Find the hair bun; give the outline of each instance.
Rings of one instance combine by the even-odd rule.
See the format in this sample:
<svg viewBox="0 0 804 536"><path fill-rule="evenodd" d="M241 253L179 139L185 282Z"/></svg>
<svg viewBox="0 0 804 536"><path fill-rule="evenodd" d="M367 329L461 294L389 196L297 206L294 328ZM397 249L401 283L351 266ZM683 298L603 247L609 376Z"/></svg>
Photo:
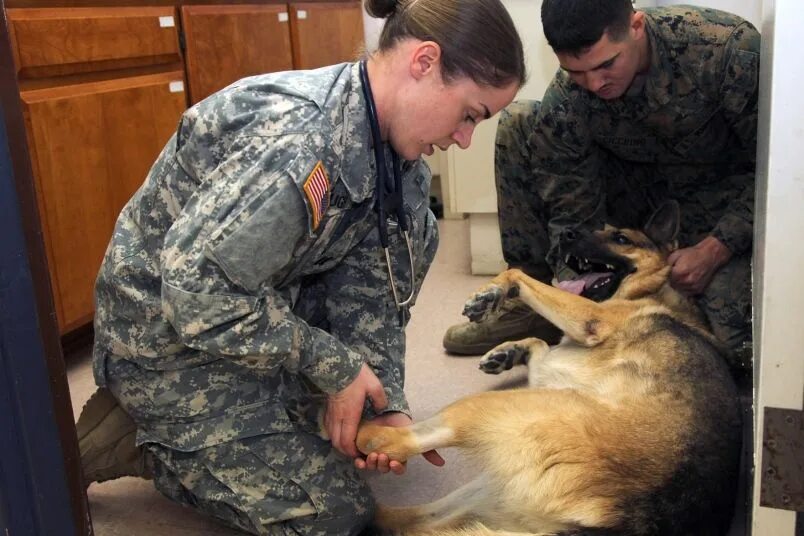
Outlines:
<svg viewBox="0 0 804 536"><path fill-rule="evenodd" d="M399 0L365 0L364 5L365 9L369 15L375 18L387 18L395 12L400 2Z"/></svg>

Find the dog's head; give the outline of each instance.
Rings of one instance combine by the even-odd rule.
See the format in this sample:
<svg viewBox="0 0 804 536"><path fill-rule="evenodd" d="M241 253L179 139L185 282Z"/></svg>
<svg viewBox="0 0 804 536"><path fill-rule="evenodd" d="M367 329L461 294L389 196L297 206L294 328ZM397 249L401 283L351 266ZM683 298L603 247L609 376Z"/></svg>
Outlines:
<svg viewBox="0 0 804 536"><path fill-rule="evenodd" d="M674 200L659 207L642 230L622 229L607 226L602 230L585 233L567 233L559 246L563 262L576 273L578 277L558 283L560 288L596 301L602 301L612 298L633 299L658 291L669 277L668 255L677 248L676 238L680 220L679 206Z"/></svg>

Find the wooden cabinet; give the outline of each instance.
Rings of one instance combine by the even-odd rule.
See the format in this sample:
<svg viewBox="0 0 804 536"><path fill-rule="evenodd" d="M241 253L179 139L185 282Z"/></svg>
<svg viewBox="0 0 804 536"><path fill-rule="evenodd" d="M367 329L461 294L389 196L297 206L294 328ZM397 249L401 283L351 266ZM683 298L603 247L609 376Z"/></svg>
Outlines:
<svg viewBox="0 0 804 536"><path fill-rule="evenodd" d="M354 59L363 40L362 8L359 1L284 3L271 0L246 4L198 0L198 6L182 0L126 1L124 7L83 7L101 4L104 0L7 0L5 5L26 124L40 214L60 330L63 335L90 322L94 314L94 282L120 210L141 184L187 106L245 76L290 69L312 68Z"/></svg>
<svg viewBox="0 0 804 536"><path fill-rule="evenodd" d="M361 3L352 2L320 3L289 3L291 15L291 33L293 49L293 61L295 69L312 69L344 61L351 61L359 56L364 41Z"/></svg>
<svg viewBox="0 0 804 536"><path fill-rule="evenodd" d="M346 2L314 2L271 5L259 4L231 5L186 5L181 8L186 48L186 60L191 103L196 103L233 82L247 76L291 69L310 69L356 59L364 40L361 2Z"/></svg>
<svg viewBox="0 0 804 536"><path fill-rule="evenodd" d="M120 210L141 184L150 167L173 132L186 104L183 69L175 7L11 9L7 10L41 220L58 322L62 334L91 322L94 312L93 288L97 273Z"/></svg>
<svg viewBox="0 0 804 536"><path fill-rule="evenodd" d="M293 67L287 7L283 5L191 5L182 7L182 20L184 29L189 90L191 102L196 103L240 78L263 73L289 70Z"/></svg>
<svg viewBox="0 0 804 536"><path fill-rule="evenodd" d="M147 7L137 8L126 7L122 8L75 8L7 9L19 78L23 81L36 78L148 65L157 65L181 61L174 10L170 7Z"/></svg>
<svg viewBox="0 0 804 536"><path fill-rule="evenodd" d="M59 325L63 333L91 321L94 312L93 289L98 270L120 210L143 181L152 163L176 128L176 123L185 106L184 93L169 89L181 81L184 73L178 71L23 92L24 112L29 134L31 154Z"/></svg>

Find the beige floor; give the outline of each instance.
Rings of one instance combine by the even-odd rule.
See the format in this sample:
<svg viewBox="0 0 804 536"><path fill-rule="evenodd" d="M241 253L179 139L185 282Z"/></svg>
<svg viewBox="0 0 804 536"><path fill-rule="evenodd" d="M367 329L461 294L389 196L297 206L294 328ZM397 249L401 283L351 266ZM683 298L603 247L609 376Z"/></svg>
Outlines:
<svg viewBox="0 0 804 536"><path fill-rule="evenodd" d="M460 313L464 302L470 293L489 278L469 275L468 226L466 219L440 221L441 241L438 253L416 304L408 331L408 353L406 369L406 391L415 418L423 418L462 395L478 391L524 384L524 369L499 377L487 376L477 369L477 358L462 358L445 355L440 340L448 326L462 320ZM134 535L165 536L236 534L185 508L174 504L155 491L149 482L131 478L91 485L88 494L94 528L98 536L130 536ZM467 477L458 452L450 449L440 453L448 460L444 468L436 468L420 459L411 461L404 476L376 475L369 477L376 495L384 502L392 504L411 504L435 499L453 489ZM75 417L94 389L87 350L68 362L68 375Z"/></svg>
<svg viewBox="0 0 804 536"><path fill-rule="evenodd" d="M406 372L406 392L415 418L420 419L428 416L455 399L468 393L524 385L526 371L522 368L501 376L487 376L477 369L477 357L464 358L445 355L440 341L447 327L462 320L460 312L467 296L489 278L470 275L468 223L465 219L440 221L441 245L414 310L408 333L408 350ZM222 528L206 518L171 502L158 493L149 482L130 478L89 486L88 495L95 533L99 536L134 536L235 535L234 531ZM377 498L388 504L411 504L429 501L442 496L467 480L471 469L465 465L457 451L448 449L441 452L448 462L443 468L436 468L420 459L410 461L407 472L404 476L374 475L369 477ZM75 417L94 389L89 362L88 351L68 362L68 373ZM744 534L742 518L730 534L736 536Z"/></svg>

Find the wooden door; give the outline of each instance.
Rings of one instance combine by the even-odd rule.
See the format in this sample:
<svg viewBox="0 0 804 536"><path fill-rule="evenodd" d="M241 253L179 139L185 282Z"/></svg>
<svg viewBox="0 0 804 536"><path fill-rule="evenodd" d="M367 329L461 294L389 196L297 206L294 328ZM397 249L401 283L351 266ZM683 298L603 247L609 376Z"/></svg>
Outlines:
<svg viewBox="0 0 804 536"><path fill-rule="evenodd" d="M342 62L356 60L362 51L364 44L362 9L360 2L308 3L289 3L291 14L291 33L293 48L293 61L295 69L311 69Z"/></svg>
<svg viewBox="0 0 804 536"><path fill-rule="evenodd" d="M178 120L186 105L182 70L163 73L27 91L21 93L29 138L37 192L60 331L64 333L91 321L94 311L93 288L100 265L120 210L143 181L152 164L167 141L176 130Z"/></svg>
<svg viewBox="0 0 804 536"><path fill-rule="evenodd" d="M293 69L289 25L289 18L286 5L187 5L182 7L182 19L185 33L187 73L191 103L195 103L245 76Z"/></svg>

